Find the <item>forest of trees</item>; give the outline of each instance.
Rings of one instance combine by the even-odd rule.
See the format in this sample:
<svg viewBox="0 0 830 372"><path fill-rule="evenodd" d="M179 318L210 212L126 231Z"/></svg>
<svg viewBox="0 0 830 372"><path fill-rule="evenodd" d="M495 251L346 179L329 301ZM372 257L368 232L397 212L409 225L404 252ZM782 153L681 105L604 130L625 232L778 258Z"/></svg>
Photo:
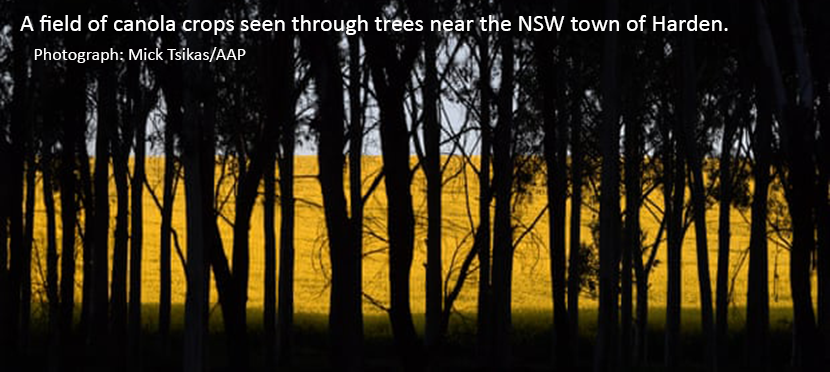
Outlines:
<svg viewBox="0 0 830 372"><path fill-rule="evenodd" d="M296 182L294 161L299 151L312 151L318 164L330 292L326 349L329 368L356 371L370 367L364 330L364 289L364 203L381 183L387 210L388 298L382 299L391 329L393 367L413 371L446 369L453 305L462 291L476 293L474 344L467 367L506 370L523 365L514 348L512 297L515 247L526 231L514 218L532 183L542 180L546 201L547 231L552 311L551 343L540 347L546 369L604 371L691 365L710 371L748 367L757 372L783 366L800 371L820 371L830 362L830 35L830 2L823 0L675 0L671 1L455 0L1 0L0 7L0 355L5 364L57 370L138 370L148 367L202 371L226 366L210 365L210 353L224 353L231 370L270 370L297 367L295 304ZM19 25L25 15L39 20L41 14L130 19L289 19L300 14L309 19L476 19L490 15L514 20L521 15L561 15L583 19L637 19L640 15L723 20L729 32L484 32L363 32L353 36L335 32L25 32ZM469 211L471 244L452 269L442 266L442 217L449 162L456 159L478 179L477 210ZM218 46L248 50L240 61L120 61L84 64L33 59L35 48L86 51L137 48L184 48L199 51ZM792 325L785 345L771 346L769 245L774 233L788 241ZM730 210L746 209L751 217L746 307L730 306L731 252L743 248L730 245ZM413 308L410 297L418 215L413 205L413 178L420 172L426 180L426 309ZM155 327L142 324L142 253L148 244L159 245L160 285ZM681 321L683 239L693 227L700 319ZM34 322L33 277L35 212L46 215L44 325ZM261 334L251 329L248 295L252 250L265 251ZM232 237L222 237L217 165L233 170ZM171 301L171 265L185 264L186 290L182 329L175 329ZM143 200L149 192L162 215L158 242L147 242ZM649 193L659 201L659 233L646 239L640 222ZM650 274L659 263L667 269L666 303L649 302ZM211 285L218 294L224 344L213 343L208 326ZM580 314L580 292L595 279L599 306L594 320ZM147 182L148 147L163 158L163 183L158 191ZM186 238L180 240L172 224L179 182L184 187ZM589 203L598 206L595 247L581 233L582 214ZM699 349L688 351L684 322L700 324ZM360 161L367 153L380 154L381 173L367 174ZM745 327L730 329L729 312L745 312ZM650 315L665 320L658 336L647 329ZM256 203L263 204L264 225L251 224ZM579 334L582 322L596 322L596 334ZM265 244L251 244L250 232L262 229ZM666 263L655 260L657 250L665 250ZM705 212L718 209L716 222ZM412 320L423 311L425 323ZM158 114L160 125L148 124Z"/></svg>

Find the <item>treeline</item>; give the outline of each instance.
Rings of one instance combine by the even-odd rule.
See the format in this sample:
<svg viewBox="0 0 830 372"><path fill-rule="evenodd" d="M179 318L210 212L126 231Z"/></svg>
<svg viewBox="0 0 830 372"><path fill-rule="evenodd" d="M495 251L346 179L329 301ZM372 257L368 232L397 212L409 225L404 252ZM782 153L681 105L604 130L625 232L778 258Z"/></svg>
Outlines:
<svg viewBox="0 0 830 372"><path fill-rule="evenodd" d="M45 335L49 370L142 368L142 249L147 243L161 246L158 332L164 364L189 371L206 370L211 272L218 292L230 366L243 370L263 367L252 364L247 300L251 249L264 250L264 368L292 364L295 230L294 156L299 144L313 143L317 153L330 263L330 365L350 371L365 368L363 302L372 300L363 291L364 202L382 181L386 195L389 299L384 299L400 364L408 370L439 369L454 302L466 284L477 293L477 358L483 369L507 369L519 362L511 354L511 294L514 250L522 235L514 215L538 174L543 174L547 205L553 326L552 367L560 371L578 368L579 295L592 274L598 279L599 308L592 366L597 372L660 363L674 368L681 361L681 255L686 230L694 227L703 350L697 361L707 370L724 369L734 360L757 371L771 368L768 243L773 230L788 242L793 316L792 349L787 351L796 370L819 371L830 353L830 210L828 202L830 99L830 3L817 0L642 1L376 0L104 1L4 0L0 7L0 160L0 222L0 350L7 364L33 354L32 265L36 210L44 210L46 223ZM699 34L689 32L431 33L245 33L97 32L40 33L18 31L23 16L77 14L125 19L289 19L300 14L309 19L397 18L402 19L472 19L493 14L508 20L523 15L555 15L585 19L629 19L642 15L723 20L730 32ZM472 244L457 267L442 268L442 187L448 178L445 154L462 161L478 177L478 211L470 211ZM91 65L33 60L33 49L99 50L185 47L199 51L215 46L248 49L244 60L230 62L124 61ZM728 324L730 267L730 210L750 209L751 227L745 330L745 349L730 349ZM427 206L425 330L416 330L410 303L410 279L416 245L412 181L418 171L426 176ZM648 340L649 281L658 248L666 249L668 274L664 340ZM187 286L182 347L171 342L171 262L175 251L185 265ZM580 222L589 186L599 195L598 252L584 244ZM144 241L143 193L150 191L161 213L160 242ZM148 185L145 164L150 144L164 155L163 186L159 193ZM181 243L172 225L177 182L184 183L187 233ZM215 170L219 161L233 163L233 199L220 197ZM383 165L380 175L364 174L360 157L377 137ZM660 231L646 242L640 223L643 211L660 216ZM782 188L785 216L772 220L770 192ZM717 237L709 238L706 210L718 204ZM218 226L220 218L233 227L232 247L225 248ZM264 206L264 226L251 226L251 213L260 199ZM264 245L250 246L250 229L264 229ZM662 343L662 356L648 355L649 343ZM231 219L219 213L226 202L234 203ZM711 250L717 252L717 271L709 273ZM652 192L661 194L661 205L646 204ZM159 112L164 121L155 129L148 118Z"/></svg>

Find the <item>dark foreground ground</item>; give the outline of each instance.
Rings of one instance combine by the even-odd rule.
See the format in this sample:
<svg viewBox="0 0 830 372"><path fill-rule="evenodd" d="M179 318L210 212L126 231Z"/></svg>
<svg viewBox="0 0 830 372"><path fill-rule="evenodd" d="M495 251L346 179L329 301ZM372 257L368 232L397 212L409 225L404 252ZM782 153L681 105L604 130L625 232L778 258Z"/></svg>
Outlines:
<svg viewBox="0 0 830 372"><path fill-rule="evenodd" d="M536 371L551 370L551 314L546 311L522 311L514 313L513 323L512 354L516 370ZM183 307L174 307L170 344L167 348L161 343L156 331L157 307L150 305L143 309L145 321L141 342L142 353L138 370L156 371L181 370ZM294 350L291 365L279 370L307 371L334 370L328 360L327 316L316 314L296 314L295 320ZM482 370L475 348L475 317L459 315L454 317L444 349L443 371L469 371ZM372 371L400 370L401 366L395 355L390 328L385 315L366 315L365 320L365 353L366 369ZM771 371L787 371L791 350L791 309L773 308L771 312ZM686 309L683 313L681 366L671 372L702 370L703 346L699 323L700 315L696 309ZM49 362L58 352L67 350L47 346L46 327L35 320L23 370L48 370ZM654 308L650 312L647 362L634 370L643 371L665 371L662 366L664 309ZM596 326L596 309L585 309L580 312L581 321L575 363L578 370L590 370ZM726 346L729 357L730 370L741 370L746 360L743 309L730 309L730 338ZM220 309L214 308L211 314L211 333L209 341L209 364L214 371L234 371L233 366L229 366L226 351L227 340L222 331ZM80 341L69 347L75 347L71 363L58 364L60 370L92 370L96 359L103 354L112 356L120 345L110 343L108 350L85 348ZM251 365L256 371L264 368L264 355L261 311L249 309L249 326ZM122 362L105 369L115 371L128 367ZM416 326L423 329L423 317L416 318Z"/></svg>

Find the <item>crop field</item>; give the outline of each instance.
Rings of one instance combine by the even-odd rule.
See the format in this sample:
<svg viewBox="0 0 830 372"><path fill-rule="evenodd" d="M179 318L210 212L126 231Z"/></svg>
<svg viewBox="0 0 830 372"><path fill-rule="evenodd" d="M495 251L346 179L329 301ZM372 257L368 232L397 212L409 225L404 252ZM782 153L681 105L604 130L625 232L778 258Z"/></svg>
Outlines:
<svg viewBox="0 0 830 372"><path fill-rule="evenodd" d="M302 314L326 314L328 310L328 256L320 190L317 178L317 158L312 156L295 157L296 176L296 249L295 310ZM515 239L521 239L516 247L513 277L513 309L517 312L543 312L552 307L548 249L546 201L543 182L536 182L517 204L514 215ZM462 167L462 158L447 159L443 203L443 274L454 284L460 264L472 245L471 229L477 224L478 194L477 177L472 167ZM368 199L365 212L363 273L365 293L382 304L388 301L387 259L385 238L386 224L385 192L382 181ZM151 158L147 160L148 183L152 192L144 192L144 252L142 266L142 301L150 307L159 300L159 245L160 213L152 193L161 198L163 158ZM426 194L423 172L415 172L412 188L416 219L416 250L412 270L410 294L414 313L424 312L426 213ZM733 307L743 308L746 297L747 250L749 242L749 212L731 211L732 223L730 269L730 283ZM252 216L250 235L251 263L248 308L261 308L263 300L263 206L258 202ZM790 307L789 272L789 253L778 240L771 238L769 248L769 283L771 308ZM175 245L172 260L172 300L174 304L184 304L185 280L182 262L186 242L184 189L183 182L178 182L173 224L183 256L176 255ZM231 251L234 196L231 166L217 166L217 200L221 213L218 223L226 252ZM682 306L686 309L698 309L698 284L694 229L690 227L686 232L682 255ZM35 225L35 254L32 273L34 301L44 301L46 229L45 211L42 205L42 195L38 194ZM666 282L665 245L661 242L657 255L658 263L650 276L649 304L656 308L665 306ZM659 188L649 196L652 213L644 206L641 219L645 244L652 245L658 230L662 195ZM713 291L717 262L717 226L718 208L716 203L707 211L709 260ZM593 244L590 223L598 217L595 195L586 187L581 231L583 244ZM455 305L460 313L475 313L477 273L473 272ZM381 166L380 157L365 156L363 160L364 178L363 190L368 191ZM597 303L589 290L582 294L581 308L595 308ZM81 244L78 238L76 283L81 288ZM366 300L363 308L367 315L378 314L383 311ZM114 228L115 193L113 185L110 202ZM211 302L216 304L217 294L212 287ZM279 226L279 207L277 207L277 230ZM58 217L58 242L61 233ZM81 301L78 289L76 301Z"/></svg>

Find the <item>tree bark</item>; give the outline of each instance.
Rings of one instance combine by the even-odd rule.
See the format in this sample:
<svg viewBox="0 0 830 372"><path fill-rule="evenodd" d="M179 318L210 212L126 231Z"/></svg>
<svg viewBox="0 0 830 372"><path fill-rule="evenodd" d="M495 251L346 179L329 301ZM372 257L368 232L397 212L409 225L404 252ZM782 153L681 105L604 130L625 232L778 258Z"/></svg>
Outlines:
<svg viewBox="0 0 830 372"><path fill-rule="evenodd" d="M553 315L553 363L561 369L569 369L569 363L572 358L570 347L572 343L569 335L568 318L566 305L565 254L566 203L567 191L566 166L564 148L567 144L566 133L563 122L557 120L557 90L556 68L554 56L558 35L539 34L536 40L536 61L541 87L544 136L543 144L546 167L546 190L549 216L548 233L550 245L550 268L552 291ZM552 3L540 2L549 6L540 6L538 14L548 14L552 9Z"/></svg>
<svg viewBox="0 0 830 372"><path fill-rule="evenodd" d="M275 369L277 364L276 349L277 319L277 261L275 224L276 180L276 160L273 155L266 165L263 177L264 186L263 211L264 257L264 295L263 324L265 336L266 369L271 370ZM271 357L267 354L275 354Z"/></svg>
<svg viewBox="0 0 830 372"><path fill-rule="evenodd" d="M499 40L502 57L501 70L501 84L498 95L498 121L495 128L493 147L493 169L494 189L496 202L494 220L492 283L493 299L492 321L493 325L493 339L492 354L494 359L491 365L501 369L509 369L511 361L510 339L511 327L511 303L513 247L512 211L511 204L513 177L513 158L511 148L513 133L514 63L514 36L512 32L502 31ZM503 19L513 19L515 9L513 2L505 1L502 5Z"/></svg>
<svg viewBox="0 0 830 372"><path fill-rule="evenodd" d="M491 169L491 108L492 100L490 48L489 32L481 31L479 36L478 49L478 57L480 106L479 121L481 140L479 170L479 230L474 242L479 248L478 252L479 270L477 309L477 340L479 356L483 366L488 366L487 361L491 354L492 318L491 253L491 227L490 210L492 197L490 173ZM485 14L489 8L489 0L483 0L481 6Z"/></svg>
<svg viewBox="0 0 830 372"><path fill-rule="evenodd" d="M2 307L8 307L5 318L0 320L6 329L6 335L0 336L0 346L4 347L3 354L12 364L26 353L25 346L28 335L31 288L30 282L31 270L31 234L27 234L31 224L27 223L30 210L29 205L32 194L28 192L26 213L24 215L24 189L33 189L34 176L30 181L25 178L27 162L29 165L28 173L34 172L33 164L27 160L27 152L34 151L31 139L30 131L33 124L30 112L30 80L28 76L30 47L28 38L15 22L11 32L13 37L13 47L11 51L11 62L13 85L11 96L11 120L10 127L4 135L9 135L8 156L5 160L9 162L7 174L9 184L8 189L4 190L3 197L8 199L7 214L1 221L0 229L8 231L6 236L1 236L4 247L8 235L9 266L5 283L0 282L5 288L0 289L0 294L5 294ZM14 19L20 19L27 11L28 5L22 1L15 1L11 6ZM6 250L2 249L3 259L0 271L6 271Z"/></svg>
<svg viewBox="0 0 830 372"><path fill-rule="evenodd" d="M255 150L249 171L253 174L264 174L266 186L266 284L266 352L269 356L266 365L288 365L291 361L294 303L294 240L295 218L294 175L294 151L296 140L295 98L294 33L284 33L272 39L265 39L269 50L264 56L262 68L264 76L267 107L265 112L267 121L261 141ZM280 236L279 283L276 282L276 265L274 223L274 161L279 162L279 176L281 217ZM262 5L266 14L275 14L287 19L293 11L293 2L276 3L266 2ZM265 166L259 166L260 158L264 158ZM278 298L274 295L279 285ZM277 152L277 143L281 151Z"/></svg>
<svg viewBox="0 0 830 372"><path fill-rule="evenodd" d="M183 371L206 371L206 352L208 288L209 276L208 256L213 248L211 241L204 236L213 210L205 210L213 204L205 202L211 199L213 182L205 183L206 178L212 180L213 167L204 170L203 158L209 156L212 161L213 153L206 154L206 139L212 131L212 118L203 111L207 95L213 94L209 68L206 63L196 62L187 66L183 65L184 83L184 115L182 136L187 222L187 290L185 308L185 325L183 363ZM192 0L187 3L187 19L204 19L208 15L209 1ZM205 47L206 35L201 33L188 33L186 37L188 46L194 50L201 51ZM211 175L203 175L208 170Z"/></svg>
<svg viewBox="0 0 830 372"><path fill-rule="evenodd" d="M117 349L113 350L115 358L122 361L126 360L127 302L128 251L130 242L129 219L130 210L129 187L129 164L130 143L132 143L132 134L131 125L122 122L121 134L113 134L111 146L113 150L112 159L113 177L115 182L117 206L115 221L112 267L112 280L111 289L112 295L111 306L111 325L113 340L112 345L120 345Z"/></svg>
<svg viewBox="0 0 830 372"><path fill-rule="evenodd" d="M767 199L770 180L772 121L771 113L766 109L762 108L759 112L753 143L755 162L753 167L754 179L754 192L752 204L748 289L747 300L747 352L749 356L749 367L758 371L769 370L769 299L767 237ZM769 107L762 103L761 107Z"/></svg>
<svg viewBox="0 0 830 372"><path fill-rule="evenodd" d="M815 245L815 226L813 216L814 195L816 182L815 163L812 152L815 130L812 118L813 95L811 74L805 50L801 24L796 3L787 3L788 30L793 49L793 59L798 78L795 102L787 102L781 70L778 65L776 48L771 31L766 19L766 11L760 0L753 3L753 13L757 30L757 37L763 69L762 74L768 78L762 80L762 86L771 99L774 114L782 124L781 141L788 172L789 188L785 190L792 221L792 242L790 264L790 282L793 301L794 329L794 366L804 370L814 370L818 367L816 350L818 337L812 303L810 272L811 251Z"/></svg>
<svg viewBox="0 0 830 372"><path fill-rule="evenodd" d="M362 182L362 166L364 119L364 107L361 102L360 92L361 88L360 38L355 36L349 39L349 100L350 106L349 111L350 115L349 140L349 179L351 216L349 220L349 236L352 245L353 253L359 255L359 259L353 259L350 263L353 277L351 279L357 286L356 292L362 288L363 219L364 213ZM355 352L358 359L355 366L359 366L360 356L362 349L362 307L361 312L356 314L356 327L360 326L360 340L356 340ZM368 80L368 73L363 79L364 85Z"/></svg>
<svg viewBox="0 0 830 372"><path fill-rule="evenodd" d="M44 145L44 155L41 161L42 175L43 199L47 229L46 236L47 247L46 252L47 269L46 288L48 307L50 334L56 331L58 317L60 306L58 294L58 263L55 208L54 191L55 185L53 179L53 174L54 160L51 153L51 148L46 149Z"/></svg>
<svg viewBox="0 0 830 372"><path fill-rule="evenodd" d="M42 148L42 157L41 161L43 204L45 210L46 228L46 293L48 312L47 344L50 350L47 352L49 371L55 371L59 369L60 362L59 353L60 345L58 336L60 308L58 273L58 254L56 218L54 191L56 186L53 176L53 169L55 165L52 149L54 143L51 138L48 140L44 140Z"/></svg>
<svg viewBox="0 0 830 372"><path fill-rule="evenodd" d="M665 129L663 137L664 143L664 198L665 212L668 216L667 231L667 284L665 336L665 365L669 368L675 367L678 361L680 352L679 344L681 321L681 276L682 272L681 261L683 234L683 216L685 193L685 163L682 157L676 151L677 146L670 136L670 129Z"/></svg>
<svg viewBox="0 0 830 372"><path fill-rule="evenodd" d="M77 192L77 183L75 171L79 165L77 157L78 146L85 146L82 141L86 118L86 106L85 102L86 88L85 67L75 64L70 64L67 69L65 86L69 92L62 108L67 123L63 128L61 139L61 156L59 177L60 189L62 241L61 245L60 304L60 330L63 362L68 362L74 357L73 352L77 350L74 344L72 335L74 319L75 269L75 257L76 229L78 206L76 202ZM69 36L67 42L67 47L78 47L80 43L77 37Z"/></svg>
<svg viewBox="0 0 830 372"><path fill-rule="evenodd" d="M579 340L579 295L581 291L580 285L581 279L582 253L581 230L584 167L583 136L582 122L583 118L582 109L582 102L584 95L582 84L577 76L581 71L581 66L574 70L574 82L572 88L570 100L571 117L570 121L571 129L571 189L570 241L568 263L567 301L569 332L573 339ZM572 346L572 355L579 355L579 342L574 342Z"/></svg>
<svg viewBox="0 0 830 372"><path fill-rule="evenodd" d="M26 173L26 201L24 219L24 230L21 274L19 336L19 348L22 355L28 355L29 351L32 289L32 251L34 238L35 190L36 182L35 143L32 134L34 124L29 114L31 110L27 107L27 119L29 123L26 133L27 150L25 155Z"/></svg>
<svg viewBox="0 0 830 372"><path fill-rule="evenodd" d="M163 149L164 155L163 186L162 198L159 251L159 299L158 330L160 337L160 345L164 356L169 358L170 348L171 286L171 246L172 224L175 198L179 175L179 169L176 152L176 137L182 133L183 119L183 89L184 83L180 75L181 69L180 65L171 62L161 72L165 103L167 110L165 120ZM163 44L167 47L176 47L178 40L176 36L166 34L163 38Z"/></svg>
<svg viewBox="0 0 830 372"><path fill-rule="evenodd" d="M600 207L600 270L598 330L594 368L597 372L609 370L616 365L615 350L618 340L617 311L619 271L620 210L619 173L619 129L618 48L618 33L612 31L605 34L602 70L602 93L603 105L599 144L602 159L601 172ZM619 12L619 0L607 0L605 6L605 19L617 19Z"/></svg>
<svg viewBox="0 0 830 372"><path fill-rule="evenodd" d="M818 98L820 103L817 114L820 132L816 154L818 160L819 172L817 203L818 283L818 325L823 344L820 353L825 363L830 362L830 228L830 204L828 204L828 189L830 185L830 102L830 68L830 53L824 45L830 34L830 28L824 18L830 8L826 2L816 1L803 2L805 23L816 90L815 94Z"/></svg>
<svg viewBox="0 0 830 372"><path fill-rule="evenodd" d="M140 347L141 325L143 238L143 194L146 177L145 163L146 151L146 122L148 114L155 102L155 92L147 92L141 89L139 76L141 65L136 63L128 66L130 82L127 83L132 85L132 108L129 120L133 121L132 126L134 133L134 155L133 176L131 180L131 230L130 249L130 279L128 321L128 356L134 369L140 369L141 363L141 351Z"/></svg>
<svg viewBox="0 0 830 372"><path fill-rule="evenodd" d="M797 355L796 366L808 370L815 370L819 368L821 357L819 353L821 341L816 326L811 287L811 275L812 253L816 246L815 233L815 221L816 163L814 152L816 127L814 117L814 83L805 43L803 26L798 2L785 2L789 35L792 48L795 73L798 77L797 84L792 100L785 111L784 150L789 168L790 188L791 195L789 199L793 231L790 266L791 280L791 291L793 298L795 341L801 354Z"/></svg>
<svg viewBox="0 0 830 372"><path fill-rule="evenodd" d="M702 155L698 148L696 139L697 117L696 78L694 34L690 32L683 32L680 37L681 79L681 88L680 119L677 123L681 143L680 150L685 153L691 174L691 193L693 208L697 254L697 265L700 299L702 330L704 341L704 361L706 368L710 370L714 368L714 330L711 285L708 255L708 236L706 224L706 199L704 181L702 171ZM689 0L681 0L678 11L680 16L687 19L691 17L691 12Z"/></svg>
<svg viewBox="0 0 830 372"><path fill-rule="evenodd" d="M280 96L281 115L280 120L282 129L280 137L282 151L279 160L281 221L280 232L279 288L279 297L277 327L277 336L278 358L281 364L286 364L290 361L290 357L293 333L294 295L294 253L295 207L294 184L295 139L296 122L294 112L293 88ZM285 72L279 86L290 87L295 86L294 79L293 60L294 51L292 46L293 38L289 38L284 42L285 46L281 53L286 60L281 64Z"/></svg>
<svg viewBox="0 0 830 372"><path fill-rule="evenodd" d="M329 326L332 349L331 354L332 365L348 371L362 370L363 317L362 312L362 293L360 268L361 252L356 249L355 238L350 236L351 232L344 189L343 169L345 160L342 150L345 144L343 121L345 114L339 56L340 52L334 34L308 34L303 36L304 46L308 45L308 55L317 88L319 146L318 158L320 183L322 191L330 257L332 268L331 305L329 315Z"/></svg>
<svg viewBox="0 0 830 372"><path fill-rule="evenodd" d="M277 254L275 224L276 180L276 153L272 152L269 156L264 167L263 178L264 195L263 200L264 268L264 295L263 314L265 366L266 370L275 370L280 359L277 350ZM272 38L266 35L261 42L264 49L262 70L265 84L265 98L268 103L267 107L273 106L275 85L274 70L272 64L275 52ZM274 2L265 0L260 3L264 17L270 17L276 16ZM276 120L276 115L271 109L266 109L266 118Z"/></svg>
<svg viewBox="0 0 830 372"><path fill-rule="evenodd" d="M820 46L830 33L830 29L826 25L821 29L816 31L813 37L813 54L815 58L813 64L818 88L816 93L821 103L818 110L818 120L820 127L819 144L817 152L819 167L817 217L818 259L818 322L819 330L823 343L821 351L825 362L830 362L830 317L830 228L830 203L828 203L828 190L830 186L830 86L830 71L827 66L830 61L830 53L824 48ZM813 25L824 25L817 9L808 9L807 14L816 14L813 18Z"/></svg>
<svg viewBox="0 0 830 372"><path fill-rule="evenodd" d="M642 195L642 131L640 118L633 114L625 118L625 161L624 165L625 189L625 221L623 234L624 238L621 257L622 261L621 318L621 361L624 368L630 367L633 359L635 341L633 330L634 321L633 308L633 263L635 255L641 255L641 235L640 214ZM639 101L635 100L632 105L640 105ZM637 110L633 106L631 110Z"/></svg>
<svg viewBox="0 0 830 372"><path fill-rule="evenodd" d="M381 148L384 170L384 179L387 201L387 228L389 247L390 320L397 350L406 369L418 369L423 365L422 354L422 345L418 340L411 314L410 293L411 269L414 251L414 215L411 190L412 173L410 167L410 137L404 109L404 92L421 45L420 35L408 32L401 49L385 32L367 33L365 39L368 62L370 67L379 107ZM409 0L406 5L412 19L420 16L418 2ZM372 14L378 14L380 9L371 9Z"/></svg>
<svg viewBox="0 0 830 372"><path fill-rule="evenodd" d="M440 357L441 344L442 302L443 295L442 284L442 232L442 211L441 207L442 179L440 159L440 150L441 130L438 114L438 102L440 98L440 88L438 79L437 62L438 35L433 32L425 33L424 54L425 58L424 67L423 107L425 158L424 171L427 183L427 233L426 294L426 319L425 340L431 368L437 368ZM437 3L433 2L428 8L438 7Z"/></svg>
<svg viewBox="0 0 830 372"><path fill-rule="evenodd" d="M715 334L716 366L718 370L725 370L728 354L728 345L729 267L731 228L731 221L730 214L733 197L732 152L735 133L739 125L734 121L738 120L743 121L745 117L746 107L746 97L742 94L738 99L736 114L724 120L724 127L721 145L721 153L718 163L720 186L720 191L718 227L718 250L716 288L716 327Z"/></svg>
<svg viewBox="0 0 830 372"><path fill-rule="evenodd" d="M8 306L11 302L11 289L9 285L8 254L9 247L8 244L9 232L7 228L10 208L9 201L4 198L0 198L0 297L3 300L4 306L0 306L0 322L4 327L8 327L12 324L11 311ZM6 332L0 335L0 357L9 358L13 351L10 344L14 342L11 332ZM0 141L0 155L5 158L10 157L10 145L4 137ZM3 181L0 185L0 191L5 195L10 193L10 184ZM8 174L10 166L6 161L0 164L0 171ZM7 130L5 123L2 130Z"/></svg>
<svg viewBox="0 0 830 372"><path fill-rule="evenodd" d="M87 238L93 238L91 262L93 282L91 292L92 300L90 306L90 337L93 347L108 347L104 340L106 336L109 323L109 310L108 306L109 294L109 257L108 253L109 241L109 179L110 155L116 153L115 149L120 152L113 133L118 124L116 80L114 66L104 64L98 74L98 113L93 184L94 189L92 197L94 208L93 231L86 231ZM124 213L128 210L125 190L119 180L124 174L119 173L118 165L122 154L117 154L113 159L119 209L116 218L116 242L113 255L113 325L117 343L122 333L125 318L126 250L127 227Z"/></svg>
<svg viewBox="0 0 830 372"><path fill-rule="evenodd" d="M5 319L0 320L7 334L1 337L5 338L2 352L12 361L18 358L20 344L22 311L25 307L23 301L26 261L26 238L24 230L24 180L27 145L27 129L32 124L28 119L27 106L29 82L28 75L28 42L23 32L14 27L12 31L14 47L12 51L13 89L11 100L11 121L9 131L9 157L6 161L10 163L7 175L9 184L8 190L3 197L8 199L8 222L2 219L2 230L8 229L8 247L9 261L8 276L3 307L8 307ZM25 4L21 1L14 1L14 16L21 16L25 11ZM0 270L6 270L5 261L4 264ZM4 262L6 251L2 252ZM4 246L6 241L4 236Z"/></svg>

